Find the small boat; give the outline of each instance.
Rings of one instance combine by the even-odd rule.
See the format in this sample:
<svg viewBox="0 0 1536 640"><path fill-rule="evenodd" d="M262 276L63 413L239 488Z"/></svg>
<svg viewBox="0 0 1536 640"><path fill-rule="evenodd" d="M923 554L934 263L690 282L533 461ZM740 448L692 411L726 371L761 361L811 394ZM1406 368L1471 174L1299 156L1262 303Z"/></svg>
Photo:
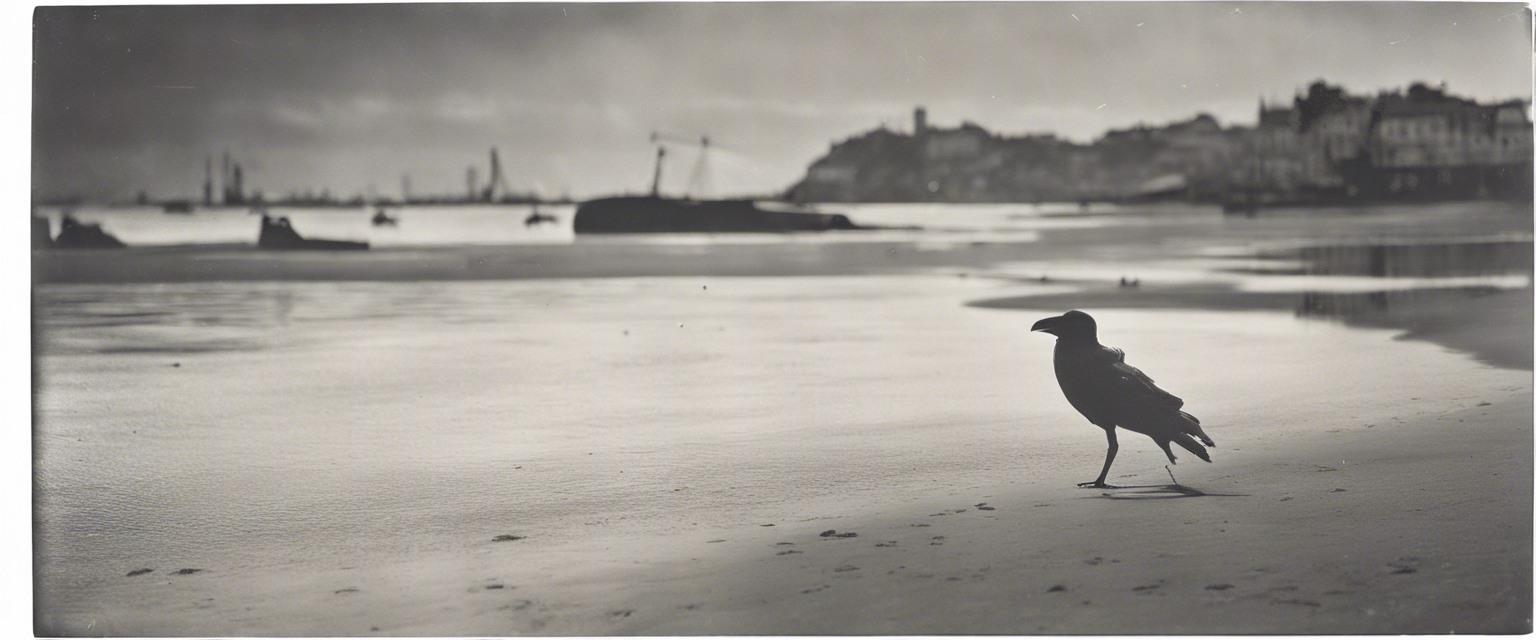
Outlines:
<svg viewBox="0 0 1536 640"><path fill-rule="evenodd" d="M193 211L193 206L190 201L182 200L164 202L162 206L164 213L171 214L191 214Z"/></svg>
<svg viewBox="0 0 1536 640"><path fill-rule="evenodd" d="M531 227L545 223L556 223L558 220L556 216L542 213L538 210L537 204L533 204L533 209L530 215L526 217L524 221L525 227Z"/></svg>
<svg viewBox="0 0 1536 640"><path fill-rule="evenodd" d="M384 208L380 207L371 219L372 225L376 227L393 227L398 226L399 219L388 215Z"/></svg>
<svg viewBox="0 0 1536 640"><path fill-rule="evenodd" d="M100 224L83 223L66 213L61 220L59 234L52 240L52 247L60 249L115 249L127 247L124 243L103 230Z"/></svg>
<svg viewBox="0 0 1536 640"><path fill-rule="evenodd" d="M259 248L269 250L366 250L370 245L366 242L304 238L293 229L287 217L272 217L262 212L261 229L257 244Z"/></svg>

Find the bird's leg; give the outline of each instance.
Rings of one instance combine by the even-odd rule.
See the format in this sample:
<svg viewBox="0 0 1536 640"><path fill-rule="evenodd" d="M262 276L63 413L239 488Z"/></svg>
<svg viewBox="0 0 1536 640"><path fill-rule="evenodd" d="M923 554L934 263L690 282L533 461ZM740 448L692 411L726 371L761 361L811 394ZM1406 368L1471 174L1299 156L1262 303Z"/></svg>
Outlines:
<svg viewBox="0 0 1536 640"><path fill-rule="evenodd" d="M1086 483L1079 483L1079 487L1104 488L1118 488L1104 483L1105 479L1118 450L1118 444L1116 435L1113 427L1106 428L1106 432L1108 443L1108 448L1103 468L1100 475L1095 481Z"/></svg>

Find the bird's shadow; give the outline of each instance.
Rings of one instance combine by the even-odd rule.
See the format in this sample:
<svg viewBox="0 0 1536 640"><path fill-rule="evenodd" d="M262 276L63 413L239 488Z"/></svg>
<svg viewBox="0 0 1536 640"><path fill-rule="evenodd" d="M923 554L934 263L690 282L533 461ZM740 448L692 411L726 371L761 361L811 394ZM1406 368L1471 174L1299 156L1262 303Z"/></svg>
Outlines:
<svg viewBox="0 0 1536 640"><path fill-rule="evenodd" d="M1212 497L1244 497L1249 494L1236 494L1210 493L1180 484L1120 486L1113 490L1105 490L1099 495L1090 497L1098 499L1127 500L1168 499L1181 498ZM1134 489L1142 490L1119 493L1114 493L1111 491L1124 491Z"/></svg>

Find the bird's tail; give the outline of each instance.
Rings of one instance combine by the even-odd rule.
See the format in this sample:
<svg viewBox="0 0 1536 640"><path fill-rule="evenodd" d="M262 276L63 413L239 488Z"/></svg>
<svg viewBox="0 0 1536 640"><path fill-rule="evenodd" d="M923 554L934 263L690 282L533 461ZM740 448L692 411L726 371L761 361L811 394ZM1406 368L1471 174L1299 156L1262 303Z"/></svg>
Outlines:
<svg viewBox="0 0 1536 640"><path fill-rule="evenodd" d="M1214 443L1211 439L1203 430L1198 419L1187 413L1179 411L1175 419L1180 431L1196 437L1207 446L1211 447L1215 447Z"/></svg>
<svg viewBox="0 0 1536 640"><path fill-rule="evenodd" d="M1173 436L1172 441L1193 453L1201 459L1207 462L1212 462L1205 447L1203 446L1188 434L1179 433ZM1175 462L1174 456L1166 443L1161 443L1171 462Z"/></svg>
<svg viewBox="0 0 1536 640"><path fill-rule="evenodd" d="M1207 462L1211 461L1208 453L1204 445L1214 447L1214 442L1206 435L1201 427L1197 418L1179 410L1164 423L1165 428L1161 430L1167 439L1157 438L1159 444L1163 449L1171 462L1176 464L1176 460L1169 446L1170 442L1176 443L1194 454L1201 459ZM1200 438L1198 443L1195 438Z"/></svg>

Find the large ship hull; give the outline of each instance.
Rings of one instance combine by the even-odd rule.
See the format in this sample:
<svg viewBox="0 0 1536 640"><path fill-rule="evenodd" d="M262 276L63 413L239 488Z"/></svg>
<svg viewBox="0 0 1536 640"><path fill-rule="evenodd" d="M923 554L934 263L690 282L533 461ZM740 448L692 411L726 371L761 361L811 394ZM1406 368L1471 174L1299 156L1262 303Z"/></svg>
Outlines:
<svg viewBox="0 0 1536 640"><path fill-rule="evenodd" d="M587 201L578 206L573 221L575 234L667 233L739 233L750 232L767 233L821 231L859 228L844 215L762 209L751 200L687 200L648 196L618 196Z"/></svg>

